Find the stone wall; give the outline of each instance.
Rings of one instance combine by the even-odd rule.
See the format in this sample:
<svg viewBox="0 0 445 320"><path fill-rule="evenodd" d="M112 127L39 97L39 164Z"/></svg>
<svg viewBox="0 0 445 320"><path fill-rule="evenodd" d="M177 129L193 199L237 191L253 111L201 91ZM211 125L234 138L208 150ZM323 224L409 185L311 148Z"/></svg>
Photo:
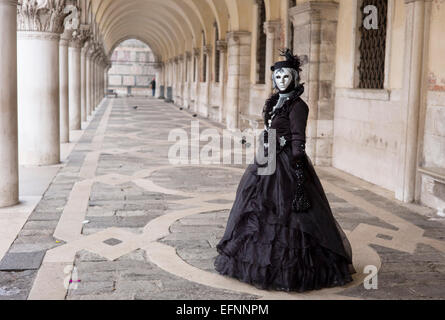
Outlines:
<svg viewBox="0 0 445 320"><path fill-rule="evenodd" d="M445 18L445 5L442 3L434 3L431 9L431 21L429 33L428 60L427 75L426 73L427 86L424 134L422 155L420 161L422 173L421 181L422 185L420 198L423 203L436 208L445 213L445 104L445 63L443 59L443 54L445 51L445 42L440 40L443 39L443 21Z"/></svg>
<svg viewBox="0 0 445 320"><path fill-rule="evenodd" d="M294 26L298 32L294 32L294 50L296 54L307 59L301 58L309 62L302 66L301 81L306 84L303 97L310 107L307 132L307 144L306 149L308 154L316 165L325 166L332 166L332 157L335 98L335 64L336 48L342 44L337 44L337 31L338 22L345 18L339 15L339 4L332 1L306 2L288 10Z"/></svg>
<svg viewBox="0 0 445 320"><path fill-rule="evenodd" d="M388 24L386 63L387 61L385 90L363 90L357 88L357 53L360 40L357 35L358 21L358 0L340 2L338 20L343 22L338 24L337 37L335 94L334 131L332 158L332 165L337 168L395 192L397 185L396 174L403 122L401 110L402 108L401 93L403 77L403 59L399 56L403 52L405 33L405 25L404 2L389 0L390 10ZM325 134L321 129L318 136Z"/></svg>
<svg viewBox="0 0 445 320"><path fill-rule="evenodd" d="M150 48L143 43L137 40L128 40L123 42L115 49L111 58L112 66L108 73L109 81L109 89L115 90L120 95L127 95L130 91L132 95L151 95L150 81L155 77L156 72L154 66L155 58Z"/></svg>

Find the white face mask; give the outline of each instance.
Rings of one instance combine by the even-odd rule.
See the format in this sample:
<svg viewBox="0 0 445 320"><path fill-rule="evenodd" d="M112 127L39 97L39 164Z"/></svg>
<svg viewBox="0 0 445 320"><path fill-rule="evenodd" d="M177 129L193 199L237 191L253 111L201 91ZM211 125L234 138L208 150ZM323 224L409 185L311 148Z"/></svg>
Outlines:
<svg viewBox="0 0 445 320"><path fill-rule="evenodd" d="M281 68L283 69L276 70L273 75L275 83L279 91L285 91L294 80L293 75L290 68Z"/></svg>

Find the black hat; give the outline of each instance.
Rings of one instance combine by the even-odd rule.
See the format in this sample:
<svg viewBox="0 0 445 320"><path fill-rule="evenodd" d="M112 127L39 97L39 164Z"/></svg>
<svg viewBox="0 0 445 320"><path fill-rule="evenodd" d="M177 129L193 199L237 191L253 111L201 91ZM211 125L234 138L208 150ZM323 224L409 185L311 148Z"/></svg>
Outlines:
<svg viewBox="0 0 445 320"><path fill-rule="evenodd" d="M290 49L286 48L288 49L282 50L280 50L280 55L287 58L285 59L287 60L276 62L271 68L271 70L274 71L283 68L290 68L294 69L299 72L303 70L300 68L301 64L300 59L298 56L294 56Z"/></svg>

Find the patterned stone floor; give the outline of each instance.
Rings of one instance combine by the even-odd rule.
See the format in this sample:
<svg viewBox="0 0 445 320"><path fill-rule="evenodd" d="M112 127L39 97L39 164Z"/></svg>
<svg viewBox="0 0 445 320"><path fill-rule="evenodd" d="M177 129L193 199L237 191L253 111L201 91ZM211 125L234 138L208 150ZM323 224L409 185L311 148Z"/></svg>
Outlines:
<svg viewBox="0 0 445 320"><path fill-rule="evenodd" d="M61 169L0 263L0 299L226 299L243 300L266 299L445 299L445 221L438 219L430 208L395 201L391 193L332 168L316 168L338 221L347 233L353 247L355 266L358 272L350 286L300 294L263 291L217 274L214 270L215 246L223 233L239 179L243 173L243 165L173 165L168 162L169 149L176 142L168 140L171 129L190 130L191 122L198 120L187 112L157 100L132 98L105 100L69 157L69 161ZM377 266L378 289L365 289L363 282L365 277L364 266ZM211 129L220 130L221 126L200 118L200 130Z"/></svg>

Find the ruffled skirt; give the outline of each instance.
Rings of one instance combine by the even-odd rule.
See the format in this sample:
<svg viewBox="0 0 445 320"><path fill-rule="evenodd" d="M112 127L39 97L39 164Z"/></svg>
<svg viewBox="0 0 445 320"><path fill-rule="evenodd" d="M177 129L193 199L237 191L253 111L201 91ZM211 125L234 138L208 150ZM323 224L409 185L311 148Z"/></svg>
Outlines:
<svg viewBox="0 0 445 320"><path fill-rule="evenodd" d="M251 165L246 171L239 185L235 202L231 211L224 236L217 245L218 255L215 261L215 268L220 274L229 276L263 289L300 292L344 285L352 281L351 274L355 273L352 263L352 254L349 242L333 216L321 184L308 157L305 172L305 188L312 205L307 212L299 213L293 212L292 205L296 183L296 177L290 164L290 151L289 147L277 156L277 168L275 174L267 176L257 175L258 164Z"/></svg>

